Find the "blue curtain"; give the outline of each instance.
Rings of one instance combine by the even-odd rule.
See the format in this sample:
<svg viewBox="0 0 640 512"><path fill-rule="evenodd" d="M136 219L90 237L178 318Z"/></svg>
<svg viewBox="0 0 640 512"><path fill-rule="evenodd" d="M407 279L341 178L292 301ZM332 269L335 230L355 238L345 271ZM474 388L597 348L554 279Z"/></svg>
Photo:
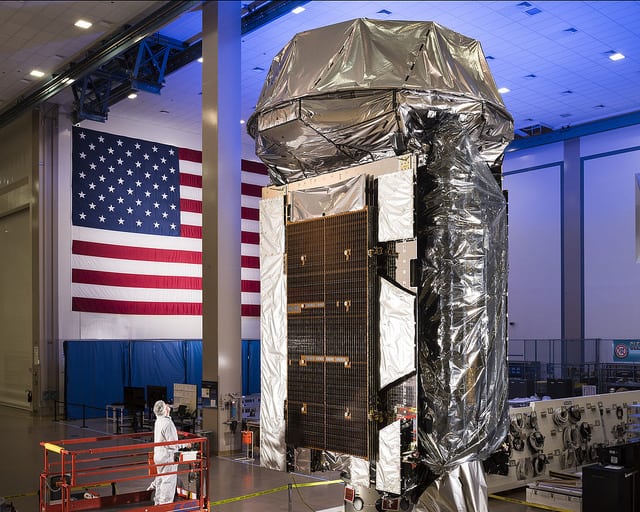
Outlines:
<svg viewBox="0 0 640 512"><path fill-rule="evenodd" d="M123 402L123 387L129 383L129 341L105 341L97 342L75 341L66 341L64 345L65 363L65 393L66 413L67 419L79 419L83 417L83 404L86 419L105 415L105 404Z"/></svg>
<svg viewBox="0 0 640 512"><path fill-rule="evenodd" d="M65 364L65 395L66 417L72 419L91 418L104 416L106 404L124 402L123 390L125 386L144 387L148 385L167 387L167 400L173 400L173 383L197 384L199 398L202 376L202 340L123 340L105 341L69 340L64 342Z"/></svg>
<svg viewBox="0 0 640 512"><path fill-rule="evenodd" d="M242 340L242 394L246 396L250 394L260 393L260 340Z"/></svg>

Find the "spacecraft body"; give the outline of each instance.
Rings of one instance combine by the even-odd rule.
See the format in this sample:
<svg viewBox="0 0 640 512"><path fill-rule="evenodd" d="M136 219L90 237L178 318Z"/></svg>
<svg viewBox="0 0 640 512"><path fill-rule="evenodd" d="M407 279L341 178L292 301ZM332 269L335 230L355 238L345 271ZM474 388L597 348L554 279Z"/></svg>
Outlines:
<svg viewBox="0 0 640 512"><path fill-rule="evenodd" d="M297 34L274 59L248 130L256 142L256 153L268 167L272 185L264 189L260 207L261 307L261 465L277 470L341 470L346 480L346 509L486 510L486 489L480 461L497 449L507 432L506 299L507 265L507 204L500 185L503 151L513 135L513 121L502 103L479 43L432 22L379 21L359 19Z"/></svg>

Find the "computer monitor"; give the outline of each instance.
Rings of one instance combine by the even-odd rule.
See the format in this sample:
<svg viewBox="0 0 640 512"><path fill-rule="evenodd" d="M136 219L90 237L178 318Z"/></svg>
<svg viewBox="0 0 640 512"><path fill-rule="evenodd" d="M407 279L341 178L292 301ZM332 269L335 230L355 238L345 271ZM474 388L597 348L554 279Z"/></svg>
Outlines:
<svg viewBox="0 0 640 512"><path fill-rule="evenodd" d="M152 412L154 404L159 400L167 401L167 386L147 385L146 389L147 393L147 405L150 411Z"/></svg>
<svg viewBox="0 0 640 512"><path fill-rule="evenodd" d="M124 403L125 409L131 412L144 410L145 406L145 390L143 387L139 387L125 386L123 391L124 397Z"/></svg>

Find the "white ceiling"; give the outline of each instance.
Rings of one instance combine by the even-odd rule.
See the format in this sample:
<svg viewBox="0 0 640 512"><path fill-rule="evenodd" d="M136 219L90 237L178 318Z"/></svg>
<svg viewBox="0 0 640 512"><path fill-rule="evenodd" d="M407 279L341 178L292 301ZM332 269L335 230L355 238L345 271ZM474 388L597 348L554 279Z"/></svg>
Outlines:
<svg viewBox="0 0 640 512"><path fill-rule="evenodd" d="M247 119L252 112L273 56L298 32L359 17L384 19L433 21L480 41L498 86L511 89L502 97L515 120L516 129L541 124L557 129L640 110L640 2L634 1L390 1L311 1L300 15L288 14L242 37L242 118ZM48 73L53 72L95 41L140 15L158 8L165 2L97 1L62 2L0 1L0 111L11 106L15 100L37 85L37 81L27 76L30 69L37 67ZM143 118L152 124L165 122L170 118L173 125L188 132L199 133L201 120L201 65L195 62L168 76L160 96L141 92L136 100L125 100L112 107L109 116ZM200 10L185 14L162 30L163 34L184 40L198 39L201 28ZM243 158L253 158L253 142L240 125L243 135ZM77 17L87 18L95 24L88 33L75 28L73 23ZM622 52L627 58L615 62L607 58L611 51ZM52 101L68 102L72 96L62 93Z"/></svg>

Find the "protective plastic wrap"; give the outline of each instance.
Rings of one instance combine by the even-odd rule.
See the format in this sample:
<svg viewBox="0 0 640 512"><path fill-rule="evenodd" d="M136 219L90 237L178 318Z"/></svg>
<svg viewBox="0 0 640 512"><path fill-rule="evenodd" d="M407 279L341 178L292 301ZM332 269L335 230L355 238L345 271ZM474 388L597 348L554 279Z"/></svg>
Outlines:
<svg viewBox="0 0 640 512"><path fill-rule="evenodd" d="M498 183L454 115L441 120L433 135L431 153L426 165L417 170L417 208L418 252L420 279L418 306L419 449L430 469L439 474L464 462L484 458L497 449L507 433L506 295L507 271L507 218L506 201Z"/></svg>
<svg viewBox="0 0 640 512"><path fill-rule="evenodd" d="M409 239L414 237L413 226L414 222L413 215L413 171L401 171L384 175L378 177L378 241L385 241Z"/></svg>
<svg viewBox="0 0 640 512"><path fill-rule="evenodd" d="M286 277L284 273L285 232L284 225L284 197L278 197L274 199L262 199L260 204L261 320L261 352L260 453L261 465L268 468L282 471L286 469L285 425L284 404L287 397L287 318Z"/></svg>
<svg viewBox="0 0 640 512"><path fill-rule="evenodd" d="M349 457L350 465L350 482L353 486L366 488L369 487L370 479L370 466L369 461L361 458L352 456L353 457Z"/></svg>
<svg viewBox="0 0 640 512"><path fill-rule="evenodd" d="M380 491L390 492L398 495L401 494L401 458L400 435L400 421L398 420L385 427L379 431L379 455L376 467L376 489Z"/></svg>
<svg viewBox="0 0 640 512"><path fill-rule="evenodd" d="M384 279L380 279L380 387L382 388L415 371L415 296L390 283Z"/></svg>
<svg viewBox="0 0 640 512"><path fill-rule="evenodd" d="M481 462L475 461L461 465L444 474L431 484L421 496L413 512L488 512L488 494L486 482Z"/></svg>
<svg viewBox="0 0 640 512"><path fill-rule="evenodd" d="M330 214L335 214L352 211L362 210L365 206L366 176L360 175L345 181L330 185L296 191L291 191L291 218L293 222L320 217Z"/></svg>
<svg viewBox="0 0 640 512"><path fill-rule="evenodd" d="M502 102L483 54L480 43L432 22L412 22L357 19L297 34L274 58L253 115L248 120L247 129L256 142L256 153L270 168L272 183L283 184L394 155L423 138L426 129L421 120L441 110L463 115L465 131L470 133L483 160L491 165L501 161L503 151L512 137L513 123Z"/></svg>

